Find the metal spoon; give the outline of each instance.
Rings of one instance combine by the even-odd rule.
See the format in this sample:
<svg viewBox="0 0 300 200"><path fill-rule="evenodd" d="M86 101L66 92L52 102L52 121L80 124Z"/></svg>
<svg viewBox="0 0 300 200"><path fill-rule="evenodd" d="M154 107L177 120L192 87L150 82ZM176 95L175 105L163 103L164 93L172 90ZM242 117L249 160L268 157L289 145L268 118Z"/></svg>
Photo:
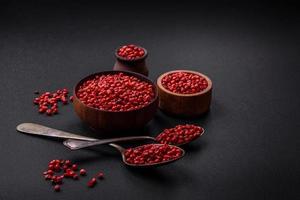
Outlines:
<svg viewBox="0 0 300 200"><path fill-rule="evenodd" d="M102 144L106 144L102 142L104 141L103 140L91 141L77 140L72 139L68 139L63 142L64 145L73 150L75 150L79 149L93 146ZM171 144L177 146L181 146L191 142L195 140L204 134L205 130L203 128L203 130L200 135L199 135L191 140L183 143L177 144ZM138 139L149 139L155 141L157 141L155 137L147 136L135 136L140 138ZM128 140L122 140L122 138L118 138L121 139L118 141L129 141L130 139L129 137ZM134 139L135 139L135 137L131 137Z"/></svg>
<svg viewBox="0 0 300 200"><path fill-rule="evenodd" d="M83 141L88 142L97 141L97 144L107 144L113 142L118 142L129 141L138 140L151 139L151 137L147 136L136 136L124 137L108 139L102 139L100 140L95 138L87 137L59 130L48 127L41 125L33 123L23 123L18 125L16 128L19 132L35 135L51 137L58 138L68 139L72 139L72 141Z"/></svg>

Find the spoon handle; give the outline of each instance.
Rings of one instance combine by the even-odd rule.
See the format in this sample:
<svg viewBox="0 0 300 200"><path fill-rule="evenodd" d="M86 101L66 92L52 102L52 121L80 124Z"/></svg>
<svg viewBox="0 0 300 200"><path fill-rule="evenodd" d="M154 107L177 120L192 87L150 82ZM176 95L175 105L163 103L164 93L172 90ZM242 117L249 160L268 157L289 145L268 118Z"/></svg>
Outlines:
<svg viewBox="0 0 300 200"><path fill-rule="evenodd" d="M95 141L88 141L69 139L64 141L63 143L64 145L72 150L75 150L87 147L98 145L111 143L116 142L134 141L137 140L144 140L146 139L155 140L155 138L148 136L132 136L130 137L124 137L107 139L103 139Z"/></svg>
<svg viewBox="0 0 300 200"><path fill-rule="evenodd" d="M40 135L50 137L60 138L69 139L73 139L91 141L95 141L98 139L82 136L78 135L55 129L41 125L33 123L21 123L23 124L19 124L16 128L19 132L31 134L36 135Z"/></svg>

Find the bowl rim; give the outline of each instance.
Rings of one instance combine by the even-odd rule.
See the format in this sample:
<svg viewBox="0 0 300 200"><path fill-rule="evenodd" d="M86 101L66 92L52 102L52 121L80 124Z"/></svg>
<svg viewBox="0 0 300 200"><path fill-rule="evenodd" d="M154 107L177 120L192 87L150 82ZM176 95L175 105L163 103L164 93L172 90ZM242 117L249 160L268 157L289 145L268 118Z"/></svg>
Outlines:
<svg viewBox="0 0 300 200"><path fill-rule="evenodd" d="M87 107L87 108L92 109L103 112L110 113L126 113L135 112L144 109L149 106L156 102L158 99L158 91L156 86L154 82L147 77L141 74L135 72L120 70L104 70L106 71L97 72L89 75L83 78L79 81L77 82L73 88L73 97L77 99L79 103ZM128 75L128 74L136 77L144 81L146 81L152 85L154 90L155 95L154 97L150 102L150 103L138 109L126 111L112 111L104 110L92 107L85 104L77 97L77 92L78 88L84 81L88 80L97 75L111 74L115 74L118 73L123 73Z"/></svg>
<svg viewBox="0 0 300 200"><path fill-rule="evenodd" d="M157 80L157 86L162 90L167 93L175 96L184 97L189 97L198 96L203 94L206 93L212 89L212 82L210 78L204 74L201 73L197 71L189 70L181 70L177 69L179 70L172 70L164 73L159 76ZM177 73L175 72L185 72L194 74L199 75L203 77L207 80L208 84L208 86L203 90L199 92L195 93L187 94L183 94L177 93L170 91L163 86L161 80L166 76L173 73Z"/></svg>
<svg viewBox="0 0 300 200"><path fill-rule="evenodd" d="M114 53L116 58L119 60L126 62L134 62L144 60L148 55L148 51L143 47L138 45L132 44L139 48L142 48L144 51L145 52L143 56L142 57L130 60L125 58L118 55L118 51L121 47L126 46L126 43L125 45L122 45L116 48ZM129 45L128 43L127 46L128 45Z"/></svg>

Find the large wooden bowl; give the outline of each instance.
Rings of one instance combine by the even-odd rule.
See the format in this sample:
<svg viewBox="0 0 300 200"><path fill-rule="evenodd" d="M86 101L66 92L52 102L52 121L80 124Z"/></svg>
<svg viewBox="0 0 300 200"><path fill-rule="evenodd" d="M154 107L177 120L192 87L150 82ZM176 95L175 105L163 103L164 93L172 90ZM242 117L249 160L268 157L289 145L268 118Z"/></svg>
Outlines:
<svg viewBox="0 0 300 200"><path fill-rule="evenodd" d="M195 71L185 70L173 70L175 71L170 71L163 74L158 77L157 81L157 85L159 97L159 108L163 111L170 114L178 116L187 117L191 117L198 116L208 111L210 107L211 100L212 94L212 81L205 75L201 73ZM205 78L208 83L208 87L204 90L200 92L191 94L180 94L172 92L168 90L163 86L161 82L164 76L175 72L186 72L196 74L201 76Z"/></svg>
<svg viewBox="0 0 300 200"><path fill-rule="evenodd" d="M132 72L122 71L105 71L93 74L86 77L76 84L73 91L74 97L73 103L75 111L82 121L94 129L100 129L108 131L124 130L129 129L133 129L140 128L147 124L154 116L158 108L158 95L156 87L154 83L146 77L140 74ZM119 112L110 111L102 110L88 106L80 101L77 96L77 92L80 86L84 82L96 76L96 75L113 74L119 73L121 72L127 75L134 76L153 85L155 96L151 103L142 108L136 110Z"/></svg>

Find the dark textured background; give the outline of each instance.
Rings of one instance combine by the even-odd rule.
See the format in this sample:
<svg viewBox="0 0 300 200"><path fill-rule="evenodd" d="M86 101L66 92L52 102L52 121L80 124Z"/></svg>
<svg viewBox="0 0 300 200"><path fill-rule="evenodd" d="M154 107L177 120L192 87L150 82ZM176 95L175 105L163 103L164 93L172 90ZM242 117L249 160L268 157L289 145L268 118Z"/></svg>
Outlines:
<svg viewBox="0 0 300 200"><path fill-rule="evenodd" d="M180 4L168 3L164 5L143 1L144 5L140 6L125 2L121 3L113 2L109 5L90 3L72 3L34 2L23 4L4 2L0 3L0 88L1 94L0 159L0 200L23 199L134 199L295 199L299 198L299 129L299 83L300 67L299 48L300 22L299 7L290 2L289 4L216 2L209 4ZM174 69L191 69L200 71L208 75L214 82L213 100L210 113L198 119L191 120L168 117L159 112L141 133L154 135L164 129L180 123L190 122L199 123L206 128L206 135L186 148L188 152L185 158L171 165L149 170L136 170L127 168L123 165L117 152L106 146L72 152L67 149L58 141L18 134L15 130L17 124L23 122L35 122L65 130L90 135L91 131L82 124L73 112L71 105L60 108L61 113L53 118L37 114L37 108L32 105L33 90L54 90L64 87L71 88L79 79L93 72L111 69L114 62L113 49L123 43L135 43L146 47L150 52L148 60L150 71L150 78L154 80L162 73ZM61 158L75 160L92 174L102 169L107 177L93 189L86 188L87 176L78 182L66 180L61 193L55 193L41 175L50 159Z"/></svg>

